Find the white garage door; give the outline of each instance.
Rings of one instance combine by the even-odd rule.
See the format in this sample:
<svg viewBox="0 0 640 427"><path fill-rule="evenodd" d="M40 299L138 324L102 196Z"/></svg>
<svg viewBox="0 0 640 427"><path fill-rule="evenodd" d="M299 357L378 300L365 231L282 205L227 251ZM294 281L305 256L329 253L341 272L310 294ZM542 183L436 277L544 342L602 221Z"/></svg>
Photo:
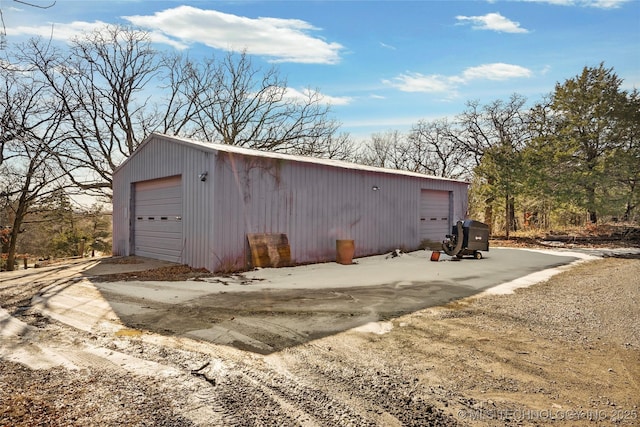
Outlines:
<svg viewBox="0 0 640 427"><path fill-rule="evenodd" d="M427 239L432 241L439 242L445 239L445 236L451 232L450 211L450 197L448 191L426 190L421 190L420 217L420 224L421 240Z"/></svg>
<svg viewBox="0 0 640 427"><path fill-rule="evenodd" d="M134 191L134 208L135 212L134 221L134 255L176 262L181 262L183 234L182 213L182 192L181 177L177 176L136 183Z"/></svg>

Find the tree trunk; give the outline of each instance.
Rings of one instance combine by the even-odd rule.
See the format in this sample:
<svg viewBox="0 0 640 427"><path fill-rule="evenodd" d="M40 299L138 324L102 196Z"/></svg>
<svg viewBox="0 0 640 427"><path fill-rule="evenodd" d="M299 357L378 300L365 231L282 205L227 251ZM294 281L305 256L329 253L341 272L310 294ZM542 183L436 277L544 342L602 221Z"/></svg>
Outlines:
<svg viewBox="0 0 640 427"><path fill-rule="evenodd" d="M587 204L587 209L590 223L594 224L597 222L596 201L596 196L595 185L592 183L588 183L585 187L586 192Z"/></svg>
<svg viewBox="0 0 640 427"><path fill-rule="evenodd" d="M491 236L492 232L493 226L492 227L493 219L493 208L492 204L494 200L494 197L490 197L485 200L485 206L484 219L485 223L489 226L489 233Z"/></svg>
<svg viewBox="0 0 640 427"><path fill-rule="evenodd" d="M509 196L508 193L505 197L505 238L508 240L510 236L511 221L510 208L510 203Z"/></svg>
<svg viewBox="0 0 640 427"><path fill-rule="evenodd" d="M14 271L15 257L15 250L10 250L8 253L7 259L6 262L6 271Z"/></svg>
<svg viewBox="0 0 640 427"><path fill-rule="evenodd" d="M631 220L633 209L634 211L635 205L632 205L628 200L626 204L625 212L622 218L623 222L628 222Z"/></svg>
<svg viewBox="0 0 640 427"><path fill-rule="evenodd" d="M518 230L518 223L516 219L515 212L515 201L513 197L511 197L509 201L509 214L510 218L511 230L515 232L516 231Z"/></svg>
<svg viewBox="0 0 640 427"><path fill-rule="evenodd" d="M14 271L14 267L16 258L16 253L17 241L21 226L27 211L26 195L23 193L19 201L9 238L9 242L7 260L7 271Z"/></svg>
<svg viewBox="0 0 640 427"><path fill-rule="evenodd" d="M14 221L14 228L12 228L9 238L9 242L7 260L6 271L14 271L15 262L16 258L16 251L18 232L19 228L15 228L15 223L18 221Z"/></svg>

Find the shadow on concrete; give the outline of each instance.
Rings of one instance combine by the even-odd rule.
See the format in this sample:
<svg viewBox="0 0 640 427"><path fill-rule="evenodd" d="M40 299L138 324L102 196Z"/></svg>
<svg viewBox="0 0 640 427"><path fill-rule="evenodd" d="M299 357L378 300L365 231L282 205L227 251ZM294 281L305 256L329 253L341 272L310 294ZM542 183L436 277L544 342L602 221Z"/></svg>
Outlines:
<svg viewBox="0 0 640 427"><path fill-rule="evenodd" d="M172 265L163 261L145 259L105 260L84 272L127 328L203 340L261 354L267 354L371 323L389 321L403 315L473 295L490 287L542 270L568 264L576 257L531 252L513 249L494 250L482 260L465 260L461 262L441 262L431 265L421 258L415 262L424 262L425 276L414 280L401 280L368 286L322 287L307 289L280 289L250 280L241 275L176 282L140 281L101 282L100 276L118 271L138 271ZM287 275L296 274L296 268L292 268ZM426 274L437 267L438 273Z"/></svg>

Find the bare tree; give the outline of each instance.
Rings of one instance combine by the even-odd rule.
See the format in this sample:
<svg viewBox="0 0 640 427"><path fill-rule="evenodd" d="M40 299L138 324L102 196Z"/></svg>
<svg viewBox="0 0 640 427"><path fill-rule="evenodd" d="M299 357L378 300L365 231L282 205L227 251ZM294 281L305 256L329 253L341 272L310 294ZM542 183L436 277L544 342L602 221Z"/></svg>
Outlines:
<svg viewBox="0 0 640 427"><path fill-rule="evenodd" d="M528 142L528 116L524 106L527 100L519 94L513 94L508 101L496 100L483 106L477 101L467 102L467 109L457 117L457 124L461 127L461 132L457 134L456 138L474 157L476 164L480 164L483 157L491 148L501 145L507 145L516 150L520 149Z"/></svg>
<svg viewBox="0 0 640 427"><path fill-rule="evenodd" d="M246 53L239 54L229 53L219 63L211 59L198 69L202 72L198 80L198 111L194 121L196 136L208 141L269 151L290 151L313 142L331 137L337 130L338 124L329 117L330 108L319 92L310 90L294 94L287 86L286 82L275 68L264 71L254 66Z"/></svg>
<svg viewBox="0 0 640 427"><path fill-rule="evenodd" d="M408 155L412 170L419 172L447 178L461 178L469 173L468 155L466 149L455 137L457 130L445 119L432 121L420 121L412 127L408 137L409 148Z"/></svg>
<svg viewBox="0 0 640 427"><path fill-rule="evenodd" d="M398 130L394 130L383 133L376 133L371 136L371 140L366 144L359 156L358 162L368 165L403 170L413 170L410 166L408 155L408 146L405 137Z"/></svg>
<svg viewBox="0 0 640 427"><path fill-rule="evenodd" d="M160 64L159 88L163 98L155 105L154 120L149 123L145 133L157 132L188 137L194 137L198 134L200 111L203 107L201 101L204 93L212 90L215 85L215 77L214 62L208 60L200 62L192 60L187 56L180 54L173 53L164 55Z"/></svg>
<svg viewBox="0 0 640 427"><path fill-rule="evenodd" d="M23 223L30 210L38 200L63 185L65 172L58 167L57 150L65 138L62 124L65 113L52 95L47 84L34 78L32 73L12 66L0 68L0 97L6 109L1 118L0 127L2 138L3 161L0 165L0 190L5 206L11 211L10 226L7 248L7 270L13 270L15 261L18 237L22 230Z"/></svg>
<svg viewBox="0 0 640 427"><path fill-rule="evenodd" d="M468 102L466 110L457 117L457 122L461 129L461 133L453 134L458 142L472 155L476 165L474 173L486 183L485 214L485 220L490 226L493 222L493 205L497 197L503 197L505 201L505 227L507 238L514 224L514 195L517 191L522 169L519 165L521 151L530 141L528 112L523 109L527 99L517 94L513 94L508 101L497 100L483 106L477 101Z"/></svg>
<svg viewBox="0 0 640 427"><path fill-rule="evenodd" d="M290 150L291 154L347 161L355 161L357 157L355 144L348 133L342 133L337 135L330 135L322 139L317 138L306 140L301 144Z"/></svg>
<svg viewBox="0 0 640 427"><path fill-rule="evenodd" d="M150 39L146 33L117 26L106 26L72 40L69 50L54 47L49 40L34 39L19 47L19 62L45 81L64 112L66 136L65 143L58 151L59 165L65 169L74 185L86 194L111 198L112 174L115 168L134 151L148 134L155 131L268 151L301 152L324 156L345 156L348 138L336 135L339 124L329 116L330 106L318 91L307 90L300 92L289 89L275 67L265 72L253 66L247 54L228 53L221 61L210 59L195 61L178 54L162 56L152 49Z"/></svg>
<svg viewBox="0 0 640 427"><path fill-rule="evenodd" d="M0 69L1 84L2 84L0 96L0 167L6 161L10 160L16 154L12 149L12 145L16 143L16 138L20 137L19 133L24 131L20 128L19 117L19 107L22 103L16 101L22 97L21 90L17 88L17 82L9 64L1 64L3 65Z"/></svg>
<svg viewBox="0 0 640 427"><path fill-rule="evenodd" d="M68 131L66 147L59 152L60 165L66 169L70 178L77 187L93 195L110 197L111 176L114 169L135 150L145 135L149 119L149 95L143 92L158 73L157 56L146 33L115 26L107 26L74 39L68 52L55 48L49 42L36 38L21 47L20 60L36 71L47 81L57 100L64 109Z"/></svg>

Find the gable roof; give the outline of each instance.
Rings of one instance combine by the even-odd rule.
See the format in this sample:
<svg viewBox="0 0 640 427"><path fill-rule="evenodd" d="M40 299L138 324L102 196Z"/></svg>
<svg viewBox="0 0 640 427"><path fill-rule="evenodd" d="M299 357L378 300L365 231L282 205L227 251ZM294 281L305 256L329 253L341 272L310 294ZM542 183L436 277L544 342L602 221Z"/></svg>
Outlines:
<svg viewBox="0 0 640 427"><path fill-rule="evenodd" d="M152 133L144 140L131 156L115 169L114 173L123 167L148 144L155 139L185 145L198 150L206 152L223 152L240 155L285 160L301 163L306 163L346 169L381 173L405 176L409 176L419 178L454 182L464 184L470 184L466 181L441 177L414 172L359 164L340 160L320 158L282 153L262 151L238 146L205 142L187 138L157 133Z"/></svg>

